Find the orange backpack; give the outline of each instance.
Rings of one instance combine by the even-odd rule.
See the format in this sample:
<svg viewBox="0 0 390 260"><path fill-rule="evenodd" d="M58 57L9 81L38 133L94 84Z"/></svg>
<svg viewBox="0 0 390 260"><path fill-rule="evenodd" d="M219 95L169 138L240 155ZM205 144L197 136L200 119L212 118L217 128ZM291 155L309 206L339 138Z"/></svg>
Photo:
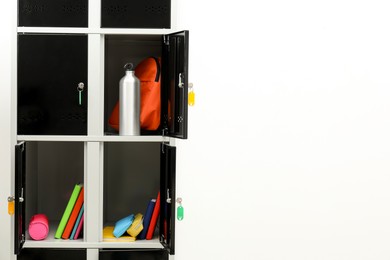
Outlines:
<svg viewBox="0 0 390 260"><path fill-rule="evenodd" d="M141 129L148 130L157 130L160 124L161 104L161 65L161 58L149 57L139 63L135 69L135 75L140 81L140 125ZM119 100L113 110L109 119L109 125L113 128L119 131Z"/></svg>

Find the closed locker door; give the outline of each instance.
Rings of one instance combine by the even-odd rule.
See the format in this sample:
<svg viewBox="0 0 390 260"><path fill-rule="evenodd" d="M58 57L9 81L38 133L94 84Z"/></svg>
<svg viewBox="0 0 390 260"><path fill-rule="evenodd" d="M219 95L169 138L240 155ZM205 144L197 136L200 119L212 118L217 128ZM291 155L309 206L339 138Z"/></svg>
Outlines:
<svg viewBox="0 0 390 260"><path fill-rule="evenodd" d="M88 27L88 0L18 0L18 25L22 27L28 26L29 27Z"/></svg>
<svg viewBox="0 0 390 260"><path fill-rule="evenodd" d="M66 260L70 259L75 260L87 260L86 251L85 249L70 249L48 248L27 248L22 250L22 252L18 255L17 260L54 260L52 259L59 260Z"/></svg>
<svg viewBox="0 0 390 260"><path fill-rule="evenodd" d="M99 260L168 260L169 256L167 251L162 249L104 249L99 251Z"/></svg>
<svg viewBox="0 0 390 260"><path fill-rule="evenodd" d="M150 0L146 1L130 0L101 0L101 27L104 28L171 28L171 0Z"/></svg>
<svg viewBox="0 0 390 260"><path fill-rule="evenodd" d="M87 71L87 58L88 40L86 35L18 35L18 63L17 72L18 86L17 90L18 94L17 106L18 114L17 119L19 135L87 135L87 102L88 98Z"/></svg>

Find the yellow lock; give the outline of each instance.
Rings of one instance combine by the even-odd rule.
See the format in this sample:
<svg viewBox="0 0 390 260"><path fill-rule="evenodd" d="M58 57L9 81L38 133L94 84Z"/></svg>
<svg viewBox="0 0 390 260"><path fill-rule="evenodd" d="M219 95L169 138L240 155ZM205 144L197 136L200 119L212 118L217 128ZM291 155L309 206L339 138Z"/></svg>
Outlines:
<svg viewBox="0 0 390 260"><path fill-rule="evenodd" d="M193 84L191 83L189 83L188 101L188 105L190 106L194 106L195 104L195 93L193 89Z"/></svg>
<svg viewBox="0 0 390 260"><path fill-rule="evenodd" d="M15 208L14 197L9 196L8 199L8 213L9 215L13 215L15 210Z"/></svg>

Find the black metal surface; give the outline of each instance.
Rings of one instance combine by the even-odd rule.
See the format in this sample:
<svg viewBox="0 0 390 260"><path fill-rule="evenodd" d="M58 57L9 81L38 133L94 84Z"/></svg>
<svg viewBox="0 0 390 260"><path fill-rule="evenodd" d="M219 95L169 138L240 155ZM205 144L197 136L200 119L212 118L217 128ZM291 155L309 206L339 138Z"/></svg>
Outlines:
<svg viewBox="0 0 390 260"><path fill-rule="evenodd" d="M176 148L168 145L162 144L161 151L161 157L160 198L160 222L159 226L160 238L160 242L169 253L169 254L174 255L175 253L175 220L176 216L175 212L176 184Z"/></svg>
<svg viewBox="0 0 390 260"><path fill-rule="evenodd" d="M163 118L165 121L169 136L183 139L187 139L188 115L188 54L189 46L188 42L189 38L189 31L183 31L164 36L163 58L162 63L163 72L162 85L163 83L162 104ZM179 78L182 74L182 87L179 87L180 80Z"/></svg>
<svg viewBox="0 0 390 260"><path fill-rule="evenodd" d="M171 26L170 22L171 10L171 1L169 0L102 0L101 15L101 27L104 28L170 28Z"/></svg>
<svg viewBox="0 0 390 260"><path fill-rule="evenodd" d="M133 250L119 249L102 249L99 253L99 260L168 260L169 258L168 252L166 250L156 249L138 249Z"/></svg>
<svg viewBox="0 0 390 260"><path fill-rule="evenodd" d="M15 221L14 230L14 253L18 255L23 247L25 237L25 208L26 200L25 196L26 192L25 186L26 180L26 144L23 142L15 146L15 202L14 223Z"/></svg>
<svg viewBox="0 0 390 260"><path fill-rule="evenodd" d="M86 260L87 258L85 249L55 249L45 248L47 249L38 248L34 249L30 248L27 248L22 250L22 252L18 255L17 260L70 260L68 259L75 260Z"/></svg>
<svg viewBox="0 0 390 260"><path fill-rule="evenodd" d="M88 38L84 35L18 35L18 117L17 119L19 135L87 135L87 130L88 84L87 80L88 76L87 68L88 54ZM83 82L85 86L82 95L82 105L79 105L79 94L77 87L79 82Z"/></svg>
<svg viewBox="0 0 390 260"><path fill-rule="evenodd" d="M19 26L40 27L88 27L88 0L19 0L18 10Z"/></svg>

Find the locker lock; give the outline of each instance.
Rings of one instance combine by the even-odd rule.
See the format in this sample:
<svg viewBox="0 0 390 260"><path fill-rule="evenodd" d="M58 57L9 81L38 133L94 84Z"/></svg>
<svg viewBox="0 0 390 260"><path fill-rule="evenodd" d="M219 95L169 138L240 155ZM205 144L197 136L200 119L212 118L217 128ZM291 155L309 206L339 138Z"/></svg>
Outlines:
<svg viewBox="0 0 390 260"><path fill-rule="evenodd" d="M8 213L9 215L13 215L14 213L15 205L14 200L15 200L14 196L10 196L7 198L8 204Z"/></svg>
<svg viewBox="0 0 390 260"><path fill-rule="evenodd" d="M181 221L184 219L184 209L182 205L182 198L180 197L179 196L176 200L176 202L180 205L177 208L177 218L180 222Z"/></svg>
<svg viewBox="0 0 390 260"><path fill-rule="evenodd" d="M194 90L193 83L189 83L188 86L188 105L190 106L194 106L195 104L195 94Z"/></svg>
<svg viewBox="0 0 390 260"><path fill-rule="evenodd" d="M81 107L82 103L82 93L84 89L85 86L83 82L79 82L81 83L78 83L77 87L78 95L78 101L80 102L78 102Z"/></svg>
<svg viewBox="0 0 390 260"><path fill-rule="evenodd" d="M13 196L8 196L7 200L8 202L8 213L9 215L13 215L15 211L15 197ZM21 191L21 195L18 200L19 204L20 203L24 202L24 196L23 198L24 194L23 196L24 192L24 190L22 187Z"/></svg>

